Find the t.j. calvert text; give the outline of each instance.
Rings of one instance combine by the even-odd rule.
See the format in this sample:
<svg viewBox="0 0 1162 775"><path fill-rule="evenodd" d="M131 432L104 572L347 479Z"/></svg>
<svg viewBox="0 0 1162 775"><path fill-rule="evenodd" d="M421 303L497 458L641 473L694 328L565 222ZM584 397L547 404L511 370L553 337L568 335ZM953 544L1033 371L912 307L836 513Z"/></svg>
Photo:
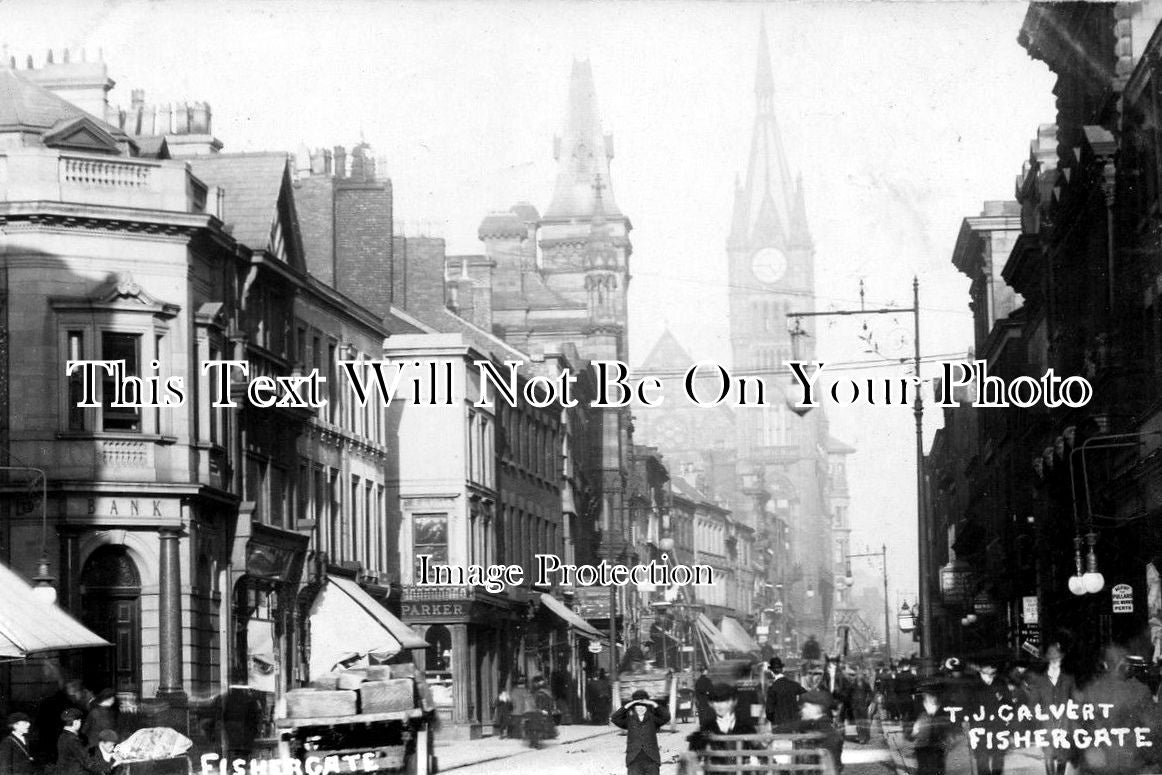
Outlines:
<svg viewBox="0 0 1162 775"><path fill-rule="evenodd" d="M736 375L719 363L698 362L687 369L681 381L684 398L696 406L762 407L784 402L796 408L814 408L825 399L835 404L879 406L911 404L925 384L916 378L854 378L829 372L825 362L790 361L779 377L790 375L790 387L773 387L773 375ZM1021 375L1009 381L989 374L987 362L978 359L970 363L948 362L940 364L940 380L932 382L934 403L947 407L958 403L957 388L967 388L974 392L969 404L980 408L1048 406L1082 407L1092 398L1092 386L1083 376L1059 376L1050 368L1039 378ZM375 402L387 407L399 399L416 405L451 406L458 400L456 365L451 362L407 360L340 360L336 365L359 407ZM77 407L98 407L103 399L116 408L175 407L184 404L188 392L181 375L161 376L157 360L150 363L150 375L127 374L123 360L74 360L66 363L66 375L81 374L82 394ZM200 374L208 378L210 404L214 407L237 407L233 385L244 379L247 401L254 407L320 408L329 403L322 387L329 381L316 368L305 374L250 376L250 364L243 360L207 360L200 364ZM515 407L519 405L575 407L579 402L574 393L580 375L566 369L555 375L522 374L523 362L476 360L479 392L474 398L476 407L492 407L496 401ZM653 375L632 375L628 366L620 361L592 361L592 396L589 407L661 406L665 399L663 380ZM111 377L113 396L101 396L105 377Z"/></svg>

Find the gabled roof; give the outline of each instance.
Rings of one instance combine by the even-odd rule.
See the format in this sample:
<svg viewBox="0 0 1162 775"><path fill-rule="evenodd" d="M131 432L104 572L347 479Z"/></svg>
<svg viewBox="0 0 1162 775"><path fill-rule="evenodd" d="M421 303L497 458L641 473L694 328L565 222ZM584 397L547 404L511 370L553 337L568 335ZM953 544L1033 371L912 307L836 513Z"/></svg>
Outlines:
<svg viewBox="0 0 1162 775"><path fill-rule="evenodd" d="M224 220L236 240L256 251L270 249L272 228L280 213L280 200L294 222L294 204L289 167L289 155L281 152L262 152L258 153L218 154L190 158L188 162L195 175L206 184L222 188L225 192L225 207ZM302 253L297 222L283 224L284 240L295 247L287 251L292 261L302 262Z"/></svg>
<svg viewBox="0 0 1162 775"><path fill-rule="evenodd" d="M87 118L120 143L131 143L130 138L121 130L106 123L45 88L25 78L12 68L0 66L0 132L23 131L33 133L43 133L61 126L66 122L81 118Z"/></svg>
<svg viewBox="0 0 1162 775"><path fill-rule="evenodd" d="M828 452L839 454L852 454L857 450L834 437L828 436Z"/></svg>
<svg viewBox="0 0 1162 775"><path fill-rule="evenodd" d="M42 142L49 147L78 150L89 152L119 154L120 150L117 139L110 133L108 126L87 115L83 115L68 119L62 119L50 130L42 135Z"/></svg>
<svg viewBox="0 0 1162 775"><path fill-rule="evenodd" d="M688 369L694 362L693 358L667 327L643 362L639 365L639 369L654 370Z"/></svg>
<svg viewBox="0 0 1162 775"><path fill-rule="evenodd" d="M671 476L670 483L673 493L694 503L712 503L709 497L693 486L681 476Z"/></svg>

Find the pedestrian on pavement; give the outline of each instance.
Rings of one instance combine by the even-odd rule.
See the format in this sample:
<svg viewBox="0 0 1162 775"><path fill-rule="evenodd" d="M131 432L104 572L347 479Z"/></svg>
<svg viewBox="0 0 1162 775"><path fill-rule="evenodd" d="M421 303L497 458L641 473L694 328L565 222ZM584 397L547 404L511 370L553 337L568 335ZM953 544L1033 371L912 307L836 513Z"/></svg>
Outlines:
<svg viewBox="0 0 1162 775"><path fill-rule="evenodd" d="M597 676L591 683L589 690L592 707L591 721L595 724L604 725L609 721L612 703L612 688L605 669L601 667L598 671Z"/></svg>
<svg viewBox="0 0 1162 775"><path fill-rule="evenodd" d="M533 711L526 714L525 727L526 737L531 748L539 748L542 740L555 738L557 734L557 729L554 721L555 703L543 677L535 676L532 681L530 687L533 699L534 707Z"/></svg>
<svg viewBox="0 0 1162 775"><path fill-rule="evenodd" d="M1028 705L1036 712L1039 705L1040 711L1037 716L1045 719L1041 725L1047 730L1064 729L1070 735L1073 725L1065 713L1055 718L1050 710L1050 706L1061 706L1070 701L1080 701L1080 693L1073 676L1061 669L1066 652L1060 641L1053 641L1047 647L1044 655L1048 663L1044 671L1027 673L1025 679L1025 690ZM1071 758L1070 751L1050 746L1042 749L1046 775L1063 775Z"/></svg>
<svg viewBox="0 0 1162 775"><path fill-rule="evenodd" d="M918 717L912 729L912 735L917 762L917 775L944 775L947 749L951 736L951 726L948 716L942 711L938 694L934 689L924 689L922 693L922 712Z"/></svg>
<svg viewBox="0 0 1162 775"><path fill-rule="evenodd" d="M830 715L834 706L833 698L828 692L818 689L804 693L800 698L799 719L774 728L775 733L788 734L801 734L808 733L823 735L822 745L832 757L836 773L841 773L843 768L842 759L842 752L844 740L842 733L833 723Z"/></svg>
<svg viewBox="0 0 1162 775"><path fill-rule="evenodd" d="M987 733L996 733L1006 728L1007 723L999 718L1003 715L999 709L1005 705L1013 706L1013 699L1005 682L996 678L999 671L997 662L987 662L979 666L979 679L973 691L972 706L965 709L965 713L971 715L983 712L982 720L968 722L974 727L982 728ZM994 746L989 746L987 735L979 738L973 751L973 755L976 766L976 775L1002 775L1006 751Z"/></svg>
<svg viewBox="0 0 1162 775"><path fill-rule="evenodd" d="M798 698L807 691L802 685L785 675L785 668L781 658L775 657L768 662L768 667L774 675L773 679L768 685L766 692L764 713L771 726L777 726L794 721L798 716Z"/></svg>
<svg viewBox="0 0 1162 775"><path fill-rule="evenodd" d="M1103 662L1104 672L1081 690L1083 702L1097 706L1104 704L1109 706L1108 718L1099 713L1091 723L1090 734L1096 728L1103 727L1108 729L1146 727L1153 727L1155 710L1150 692L1146 685L1131 675L1131 668L1126 651L1120 647L1111 645L1106 650ZM1083 772L1099 775L1131 775L1142 772L1152 749L1137 746L1134 740L1117 740L1113 745L1089 748L1081 752Z"/></svg>
<svg viewBox="0 0 1162 775"><path fill-rule="evenodd" d="M502 690L499 694L494 704L495 716L495 729L499 738L504 739L508 736L512 713L512 704L507 691Z"/></svg>
<svg viewBox="0 0 1162 775"><path fill-rule="evenodd" d="M92 750L96 750L99 734L105 730L116 730L117 724L115 705L116 701L116 693L110 688L106 688L96 695L82 725L81 732L81 738Z"/></svg>
<svg viewBox="0 0 1162 775"><path fill-rule="evenodd" d="M509 698L512 705L511 714L509 722L508 737L520 739L524 738L524 727L526 718L537 709L531 691L526 687L524 677L517 673L513 685L509 693Z"/></svg>
<svg viewBox="0 0 1162 775"><path fill-rule="evenodd" d="M61 720L64 724L63 729L58 739L56 775L107 775L109 769L101 758L90 754L81 740L80 731L83 719L83 713L75 708L69 708L62 713Z"/></svg>
<svg viewBox="0 0 1162 775"><path fill-rule="evenodd" d="M839 655L829 655L826 661L826 666L820 688L831 695L832 701L831 717L842 735L846 716L846 711L849 703L850 681L843 671Z"/></svg>
<svg viewBox="0 0 1162 775"><path fill-rule="evenodd" d="M713 716L713 711L710 704L709 697L710 692L714 684L707 674L706 666L702 666L700 670L700 675L694 685L694 689L698 721L701 726Z"/></svg>
<svg viewBox="0 0 1162 775"><path fill-rule="evenodd" d="M803 645L801 652L801 658L805 661L817 661L821 659L822 655L821 647L814 635L810 635L807 640Z"/></svg>
<svg viewBox="0 0 1162 775"><path fill-rule="evenodd" d="M870 741L870 721L869 708L873 700L873 691L871 681L866 670L860 670L851 682L849 693L851 714L857 730L857 743L866 744Z"/></svg>
<svg viewBox="0 0 1162 775"><path fill-rule="evenodd" d="M14 712L7 717L8 734L0 743L0 775L33 775L35 769L30 750L29 734L31 727L31 718L23 712Z"/></svg>
<svg viewBox="0 0 1162 775"><path fill-rule="evenodd" d="M650 699L648 692L640 689L633 693L631 700L614 712L611 719L612 724L627 731L626 752L627 775L658 775L661 761L657 736L658 730L670 720L669 708Z"/></svg>
<svg viewBox="0 0 1162 775"><path fill-rule="evenodd" d="M692 750L731 748L731 743L714 743L707 738L711 735L752 735L757 733L752 722L747 718L741 718L737 713L737 692L734 686L720 683L713 684L708 694L708 698L713 714L699 725L699 729L687 738ZM746 747L758 747L749 743Z"/></svg>

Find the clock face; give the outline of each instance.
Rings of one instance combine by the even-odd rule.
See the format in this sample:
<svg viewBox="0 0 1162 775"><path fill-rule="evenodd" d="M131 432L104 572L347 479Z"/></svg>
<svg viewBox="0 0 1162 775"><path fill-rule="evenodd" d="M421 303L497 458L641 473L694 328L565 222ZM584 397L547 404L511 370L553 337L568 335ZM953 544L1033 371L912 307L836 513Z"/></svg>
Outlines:
<svg viewBox="0 0 1162 775"><path fill-rule="evenodd" d="M769 247L759 250L753 255L751 268L754 275L761 283L776 283L782 278L786 270L786 258L782 251Z"/></svg>

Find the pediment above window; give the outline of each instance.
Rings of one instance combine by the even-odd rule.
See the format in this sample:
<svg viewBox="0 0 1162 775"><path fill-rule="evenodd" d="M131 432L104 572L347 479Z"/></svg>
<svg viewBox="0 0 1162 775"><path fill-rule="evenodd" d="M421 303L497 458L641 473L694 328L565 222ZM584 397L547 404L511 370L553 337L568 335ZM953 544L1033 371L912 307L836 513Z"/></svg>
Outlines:
<svg viewBox="0 0 1162 775"><path fill-rule="evenodd" d="M156 299L137 283L130 273L114 273L86 297L55 298L51 300L51 305L55 311L78 310L100 310L147 313L168 318L176 316L181 309L180 305L169 303Z"/></svg>
<svg viewBox="0 0 1162 775"><path fill-rule="evenodd" d="M122 150L116 139L94 119L83 116L61 122L43 135L42 140L45 146L49 147L115 155L122 155Z"/></svg>

